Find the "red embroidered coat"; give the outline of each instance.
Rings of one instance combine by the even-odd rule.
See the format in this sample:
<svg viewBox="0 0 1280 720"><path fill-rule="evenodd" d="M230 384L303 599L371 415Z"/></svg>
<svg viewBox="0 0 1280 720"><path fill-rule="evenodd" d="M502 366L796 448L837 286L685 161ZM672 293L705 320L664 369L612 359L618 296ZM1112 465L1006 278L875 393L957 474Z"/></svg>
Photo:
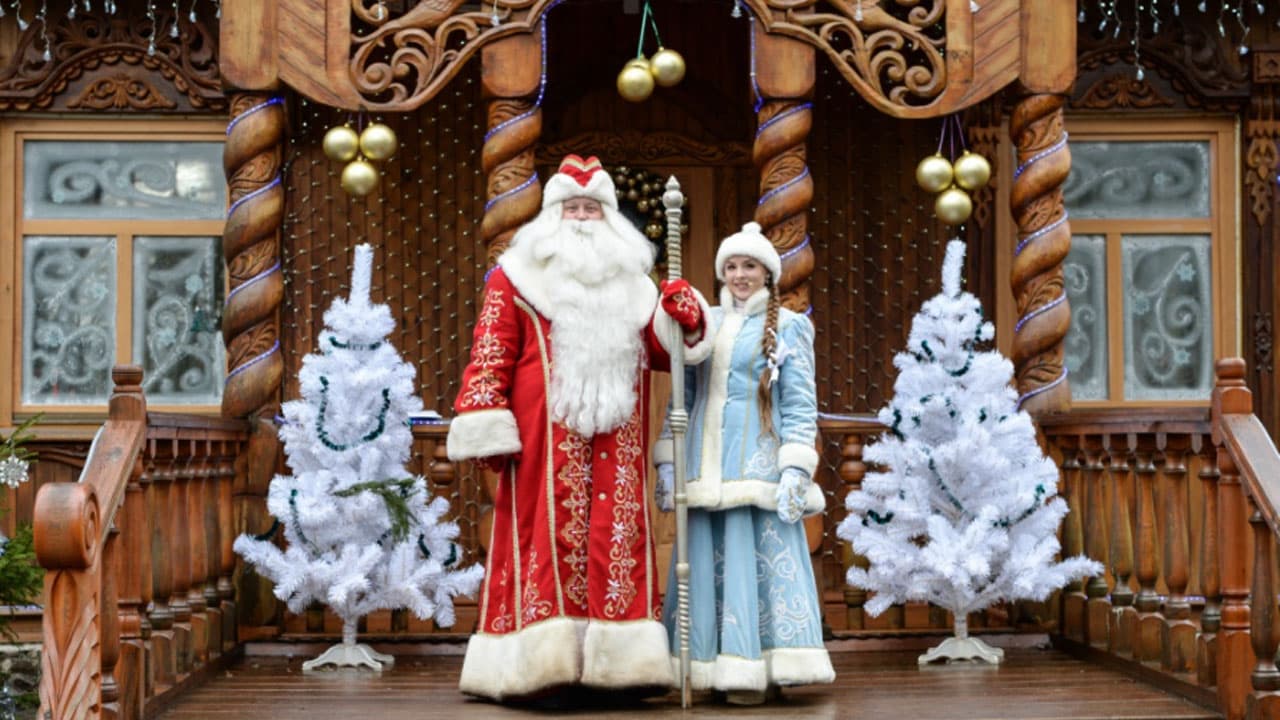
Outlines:
<svg viewBox="0 0 1280 720"><path fill-rule="evenodd" d="M646 486L648 369L666 370L670 361L662 343L681 336L678 327L657 305L657 290L646 276L627 290L643 317L629 318L644 335L644 357L639 357L638 402L629 420L613 431L586 438L551 420L548 401L552 367L551 322L537 307L546 307L537 272L507 255L489 277L448 439L449 457L455 460L511 455L497 487L485 582L482 590L479 625L468 646L459 687L466 693L502 700L569 683L608 688L667 685L673 682L667 638L662 623ZM701 343L690 350L694 355L705 349Z"/></svg>

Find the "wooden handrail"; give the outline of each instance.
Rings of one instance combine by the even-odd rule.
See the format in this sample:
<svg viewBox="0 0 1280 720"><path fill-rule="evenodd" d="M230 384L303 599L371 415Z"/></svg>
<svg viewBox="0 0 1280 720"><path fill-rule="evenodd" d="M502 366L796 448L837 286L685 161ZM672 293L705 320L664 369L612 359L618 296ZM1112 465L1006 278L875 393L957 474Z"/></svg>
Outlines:
<svg viewBox="0 0 1280 720"><path fill-rule="evenodd" d="M148 706L236 646L235 607L231 579L234 564L231 501L238 456L243 453L249 429L244 421L173 414L148 413L141 388L142 370L136 366L118 366L111 371L114 384L107 420L94 441L78 483L46 483L36 497L34 527L36 557L46 570L40 717L55 718L143 717Z"/></svg>

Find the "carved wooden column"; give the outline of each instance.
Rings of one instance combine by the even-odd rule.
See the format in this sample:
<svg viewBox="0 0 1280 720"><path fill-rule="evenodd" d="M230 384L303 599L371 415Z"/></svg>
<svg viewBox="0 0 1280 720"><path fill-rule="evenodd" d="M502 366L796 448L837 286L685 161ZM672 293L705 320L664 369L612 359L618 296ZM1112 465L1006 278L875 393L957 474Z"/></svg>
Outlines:
<svg viewBox="0 0 1280 720"><path fill-rule="evenodd" d="M1132 655L1137 613L1134 603L1135 594L1130 586L1134 565L1134 547L1130 509L1133 495L1129 459L1131 435L1122 433L1106 436L1106 446L1110 458L1109 471L1112 492L1109 549L1110 567L1114 580L1111 596L1112 612L1109 617L1108 650L1115 655Z"/></svg>
<svg viewBox="0 0 1280 720"><path fill-rule="evenodd" d="M797 40L764 32L760 23L755 23L753 34L753 76L760 95L757 115L758 125L753 147L753 160L760 177L760 195L754 217L782 257L782 278L776 279L784 306L802 313L809 309L809 281L814 265L814 254L807 231L807 219L814 192L814 185L806 160L806 141L812 125L812 95L815 82L814 48Z"/></svg>
<svg viewBox="0 0 1280 720"><path fill-rule="evenodd" d="M1063 119L1064 96L1053 94L1029 94L1017 103L1010 120L1010 135L1016 145L1018 165L1014 172L1010 205L1018 230L1010 281L1017 312L1012 351L1016 380L1023 408L1034 414L1069 410L1070 394L1064 362L1063 341L1070 326L1070 311L1063 280L1062 264L1070 249L1071 235L1061 188L1070 171L1070 157Z"/></svg>
<svg viewBox="0 0 1280 720"><path fill-rule="evenodd" d="M1248 601L1250 590L1246 557L1248 540L1247 503L1238 469L1223 441L1221 426L1224 414L1252 414L1251 393L1244 383L1245 363L1237 357L1218 360L1215 367L1217 377L1212 403L1213 442L1218 449L1218 466L1220 474L1218 498L1219 559L1222 601L1220 631L1218 635L1217 674L1218 708L1228 718L1244 717L1245 701L1251 690L1251 672L1256 664L1250 636L1251 613Z"/></svg>
<svg viewBox="0 0 1280 720"><path fill-rule="evenodd" d="M279 443L272 420L280 399L283 364L279 332L283 285L280 238L284 209L284 191L281 174L286 128L285 106L281 97L263 92L238 92L231 94L231 116L224 151L224 167L230 189L230 206L222 244L231 284L223 317L223 330L228 352L228 373L221 410L225 417L251 417L253 428L248 451L250 461L244 485L236 488L236 531L258 533L264 529L265 495L279 455ZM265 581L252 572L241 577L241 607L249 610L241 620L246 625L267 625L275 616L275 602Z"/></svg>
<svg viewBox="0 0 1280 720"><path fill-rule="evenodd" d="M488 128L481 155L481 163L487 179L487 200L479 231L486 244L486 264L492 267L518 228L538 214L541 203L541 186L535 168L535 146L540 137L542 127L541 98L544 47L542 39L545 28L541 26L532 32L513 35L487 45L481 50L482 66L482 88L487 101Z"/></svg>

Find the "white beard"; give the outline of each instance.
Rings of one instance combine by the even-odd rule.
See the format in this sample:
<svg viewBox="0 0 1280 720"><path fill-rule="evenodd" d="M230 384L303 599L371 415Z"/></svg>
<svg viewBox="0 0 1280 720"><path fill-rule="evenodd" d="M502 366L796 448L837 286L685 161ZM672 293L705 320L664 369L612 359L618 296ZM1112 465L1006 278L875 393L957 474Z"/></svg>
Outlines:
<svg viewBox="0 0 1280 720"><path fill-rule="evenodd" d="M586 437L617 429L635 413L637 402L637 382L643 351L642 334L645 323L627 319L637 317L633 306L637 300L629 295L623 278L647 275L654 259L651 244L616 211L606 207L606 221L560 221L558 205L552 207L556 215L545 212L529 226L530 233L518 233L512 244L527 242L534 258L543 264L550 307L544 310L551 321L551 383L549 400L553 420Z"/></svg>

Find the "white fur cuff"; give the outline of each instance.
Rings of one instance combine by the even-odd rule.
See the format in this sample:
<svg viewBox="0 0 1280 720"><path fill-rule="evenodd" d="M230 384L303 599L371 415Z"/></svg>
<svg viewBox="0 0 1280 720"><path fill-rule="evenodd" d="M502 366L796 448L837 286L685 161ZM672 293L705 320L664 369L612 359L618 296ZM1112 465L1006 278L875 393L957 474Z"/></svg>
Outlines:
<svg viewBox="0 0 1280 720"><path fill-rule="evenodd" d="M666 629L659 621L651 620L612 622L592 620L587 626L583 649L582 684L599 688L618 688L656 686L669 687L674 685Z"/></svg>
<svg viewBox="0 0 1280 720"><path fill-rule="evenodd" d="M753 506L766 510L776 510L778 483L761 480L733 480L716 483L702 479L688 483L686 487L688 507L716 510L723 510L735 507ZM816 482L811 482L805 492L804 517L822 513L825 508L825 496Z"/></svg>
<svg viewBox="0 0 1280 720"><path fill-rule="evenodd" d="M515 418L510 410L503 408L493 408L464 413L452 419L447 437L447 454L450 460L457 461L518 453L522 447Z"/></svg>
<svg viewBox="0 0 1280 720"><path fill-rule="evenodd" d="M652 454L652 463L655 466L665 463L674 463L674 441L672 437L661 437L654 442Z"/></svg>
<svg viewBox="0 0 1280 720"><path fill-rule="evenodd" d="M813 478L820 458L814 447L799 443L783 443L779 450L778 457L778 468L795 467L805 471Z"/></svg>
<svg viewBox="0 0 1280 720"><path fill-rule="evenodd" d="M581 662L579 632L585 621L559 617L547 619L510 634L500 635L477 633L470 637L459 682L459 688L463 693L498 700L529 695L550 687L577 682Z"/></svg>

